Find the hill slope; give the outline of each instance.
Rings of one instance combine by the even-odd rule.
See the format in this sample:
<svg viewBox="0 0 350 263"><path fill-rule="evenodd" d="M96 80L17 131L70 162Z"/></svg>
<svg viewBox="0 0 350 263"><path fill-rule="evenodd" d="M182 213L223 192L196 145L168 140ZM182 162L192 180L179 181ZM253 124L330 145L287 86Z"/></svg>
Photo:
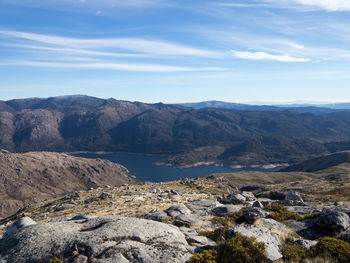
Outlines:
<svg viewBox="0 0 350 263"><path fill-rule="evenodd" d="M123 166L107 161L98 159L94 160L74 157L65 154L61 154L45 152L32 152L24 154L14 154L2 150L0 153L0 216L9 215L25 205L35 200L50 198L69 192L79 190L86 190L92 187L104 186L108 185L113 186L118 186L127 183L138 183L135 179L129 176L129 171Z"/></svg>
<svg viewBox="0 0 350 263"><path fill-rule="evenodd" d="M350 151L343 151L320 157L305 161L295 165L288 167L285 168L280 171L285 172L314 172L318 171L332 168L336 166L342 165L346 165L350 166Z"/></svg>

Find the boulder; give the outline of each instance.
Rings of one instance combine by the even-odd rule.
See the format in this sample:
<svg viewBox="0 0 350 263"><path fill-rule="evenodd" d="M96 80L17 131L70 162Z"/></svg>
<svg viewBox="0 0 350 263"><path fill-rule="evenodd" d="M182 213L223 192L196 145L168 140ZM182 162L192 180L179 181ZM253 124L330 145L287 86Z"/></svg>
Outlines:
<svg viewBox="0 0 350 263"><path fill-rule="evenodd" d="M158 210L153 210L148 213L144 214L142 217L146 219L155 220L153 221L163 222L169 219L170 218L167 214L166 212Z"/></svg>
<svg viewBox="0 0 350 263"><path fill-rule="evenodd" d="M241 204L245 204L246 202L246 197L240 194L231 194L226 196L220 197L219 196L218 201L223 204L232 204L236 205Z"/></svg>
<svg viewBox="0 0 350 263"><path fill-rule="evenodd" d="M230 216L240 211L243 207L242 205L237 205L227 204L229 205L225 205L217 207L213 209L212 210L213 214L214 214L221 217Z"/></svg>
<svg viewBox="0 0 350 263"><path fill-rule="evenodd" d="M166 212L169 216L175 217L181 214L191 214L191 210L189 209L184 205L175 205L177 206L173 206L167 209Z"/></svg>
<svg viewBox="0 0 350 263"><path fill-rule="evenodd" d="M279 235L275 233L271 233L271 232L268 228L260 226L246 225L239 225L227 230L227 234L228 238L233 237L234 237L235 234L239 233L245 236L250 237L255 237L258 242L262 242L265 243L266 247L266 256L268 260L273 262L274 261L281 259L283 257L281 253L280 246L281 248L281 243Z"/></svg>
<svg viewBox="0 0 350 263"><path fill-rule="evenodd" d="M26 216L26 217L21 218L14 222L7 230L5 234L5 235L10 234L18 230L19 229L23 228L28 226L37 224L36 222L29 217Z"/></svg>
<svg viewBox="0 0 350 263"><path fill-rule="evenodd" d="M290 190L285 197L285 198L281 203L287 206L305 206L306 204L305 205L304 201L299 193L293 190Z"/></svg>
<svg viewBox="0 0 350 263"><path fill-rule="evenodd" d="M348 229L350 226L350 219L348 215L346 213L330 209L324 209L318 217L316 223L316 225L322 228L329 230L332 234L336 234L343 231Z"/></svg>
<svg viewBox="0 0 350 263"><path fill-rule="evenodd" d="M241 195L245 197L246 199L246 201L255 201L256 199L256 198L252 192L244 191L240 193L242 194Z"/></svg>
<svg viewBox="0 0 350 263"><path fill-rule="evenodd" d="M174 224L177 226L184 226L189 227L200 224L200 223L204 221L204 218L198 215L194 214L181 214L175 217L175 219Z"/></svg>
<svg viewBox="0 0 350 263"><path fill-rule="evenodd" d="M185 262L192 256L189 252L193 247L189 245L183 233L176 227L171 225L149 220L127 217L116 217L105 217L89 219L86 222L76 221L52 222L32 225L6 235L0 241L0 257L8 263L25 262L47 262L54 257L62 258L62 262L72 262L74 256L81 255L87 257L89 262L147 262L151 263L172 262Z"/></svg>
<svg viewBox="0 0 350 263"><path fill-rule="evenodd" d="M260 208L254 207L247 207L242 210L243 212L243 217L245 220L247 222L251 224L252 223L254 223L254 221L260 218L266 218L269 214L270 213Z"/></svg>

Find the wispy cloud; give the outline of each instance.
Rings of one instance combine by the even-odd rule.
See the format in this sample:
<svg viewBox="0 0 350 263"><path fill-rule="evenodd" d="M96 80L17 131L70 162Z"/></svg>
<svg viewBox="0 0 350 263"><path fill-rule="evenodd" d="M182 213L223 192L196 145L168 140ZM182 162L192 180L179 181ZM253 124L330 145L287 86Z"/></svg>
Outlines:
<svg viewBox="0 0 350 263"><path fill-rule="evenodd" d="M0 63L0 66L23 66L38 67L51 68L74 69L94 69L113 70L117 70L139 72L184 72L207 71L221 71L228 70L224 68L210 67L180 67L163 65L143 64L132 64L110 63L70 63L48 62L26 61L18 61L16 62Z"/></svg>
<svg viewBox="0 0 350 263"><path fill-rule="evenodd" d="M313 10L339 11L350 11L350 2L347 0L263 0L263 2L272 3L277 7L298 8L305 6L303 7L313 8L308 10Z"/></svg>
<svg viewBox="0 0 350 263"><path fill-rule="evenodd" d="M177 55L207 57L214 57L218 56L218 52L196 48L179 44L176 44L158 40L152 40L137 38L114 38L92 39L73 38L50 35L13 31L0 30L0 35L19 39L23 39L39 43L64 47L79 48L80 50L83 48L111 48L131 51L144 54L163 55Z"/></svg>
<svg viewBox="0 0 350 263"><path fill-rule="evenodd" d="M287 55L275 55L264 52L253 52L241 51L231 50L232 53L234 57L242 59L255 60L266 60L284 62L307 62L311 60L307 58L298 58Z"/></svg>

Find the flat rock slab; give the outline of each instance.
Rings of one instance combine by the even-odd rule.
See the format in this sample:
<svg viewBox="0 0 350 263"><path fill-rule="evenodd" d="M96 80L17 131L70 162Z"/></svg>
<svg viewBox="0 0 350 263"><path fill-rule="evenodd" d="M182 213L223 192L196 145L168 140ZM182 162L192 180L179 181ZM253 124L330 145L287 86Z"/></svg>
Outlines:
<svg viewBox="0 0 350 263"><path fill-rule="evenodd" d="M186 262L191 256L190 249L193 249L187 242L184 234L180 231L178 227L154 221L142 219L121 217L103 217L85 220L85 222L79 221L52 222L27 226L4 236L0 241L0 257L4 262L11 263L23 262L24 263L47 262L54 257L62 258L62 262L73 262L73 256L82 255L88 257L89 261L93 260L99 262L115 262L114 259L124 257L124 259L117 262L143 262L147 263L168 262Z"/></svg>

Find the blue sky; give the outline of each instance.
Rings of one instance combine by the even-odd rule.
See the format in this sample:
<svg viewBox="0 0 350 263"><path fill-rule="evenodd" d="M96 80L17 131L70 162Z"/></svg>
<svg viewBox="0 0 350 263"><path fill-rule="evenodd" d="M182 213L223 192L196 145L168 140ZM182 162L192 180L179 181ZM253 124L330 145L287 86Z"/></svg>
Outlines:
<svg viewBox="0 0 350 263"><path fill-rule="evenodd" d="M113 98L134 101L175 103L209 100L219 100L235 102L291 102L298 101L341 102L350 101L350 0L344 0L179 0L11 0L0 0L0 99L31 97L44 97L74 94L83 94L105 98Z"/></svg>

